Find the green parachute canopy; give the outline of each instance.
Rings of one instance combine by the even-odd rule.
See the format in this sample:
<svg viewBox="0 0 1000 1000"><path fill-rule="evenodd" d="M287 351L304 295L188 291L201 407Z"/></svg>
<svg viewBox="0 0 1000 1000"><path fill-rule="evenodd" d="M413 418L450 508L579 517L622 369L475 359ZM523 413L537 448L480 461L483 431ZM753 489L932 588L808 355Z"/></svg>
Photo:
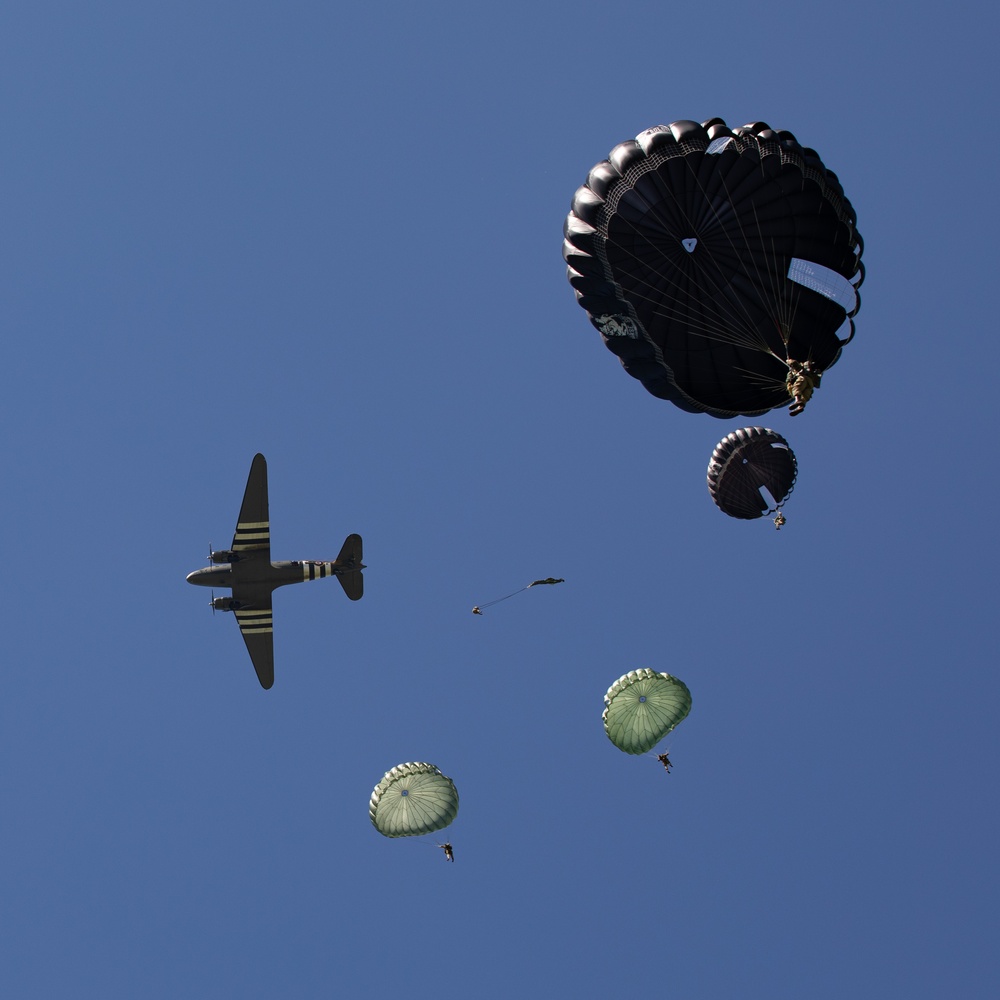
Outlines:
<svg viewBox="0 0 1000 1000"><path fill-rule="evenodd" d="M643 668L627 673L614 682L605 695L605 707L602 718L609 739L624 752L637 755L647 752L688 716L691 706L691 696L686 684L668 674Z"/></svg>
<svg viewBox="0 0 1000 1000"><path fill-rule="evenodd" d="M382 835L392 838L422 835L445 828L453 821L458 812L459 798L455 784L433 764L417 762L399 764L387 772L375 787L371 796L369 809L371 822Z"/></svg>

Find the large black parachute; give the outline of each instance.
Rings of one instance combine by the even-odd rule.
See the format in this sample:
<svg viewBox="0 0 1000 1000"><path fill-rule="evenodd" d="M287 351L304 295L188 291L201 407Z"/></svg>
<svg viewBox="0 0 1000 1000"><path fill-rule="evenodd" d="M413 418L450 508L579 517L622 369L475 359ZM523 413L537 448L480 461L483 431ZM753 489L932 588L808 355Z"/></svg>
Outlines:
<svg viewBox="0 0 1000 1000"><path fill-rule="evenodd" d="M797 475L797 461L786 440L774 430L760 427L738 429L726 436L715 448L708 467L707 478L710 495L720 509L734 518L750 520L778 510L792 491ZM770 496L770 502L762 492L762 487Z"/></svg>
<svg viewBox="0 0 1000 1000"><path fill-rule="evenodd" d="M834 363L853 335L863 269L855 214L835 174L825 168L816 151L800 146L793 135L758 122L731 130L718 117L700 124L684 120L652 128L612 149L608 159L597 164L577 191L566 223L563 253L578 301L625 368L653 394L691 412L706 412L721 417L762 414L791 400L789 371L798 372L806 362L814 380Z"/></svg>

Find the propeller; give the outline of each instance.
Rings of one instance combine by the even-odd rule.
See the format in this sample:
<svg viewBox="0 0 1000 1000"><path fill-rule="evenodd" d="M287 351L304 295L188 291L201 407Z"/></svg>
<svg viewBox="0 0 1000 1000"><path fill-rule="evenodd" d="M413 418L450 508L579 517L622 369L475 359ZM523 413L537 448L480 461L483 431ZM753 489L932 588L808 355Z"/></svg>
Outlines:
<svg viewBox="0 0 1000 1000"><path fill-rule="evenodd" d="M216 612L215 603L214 592L214 588L211 591L211 599L210 603L212 610L214 616ZM211 545L210 547L210 553L211 551Z"/></svg>

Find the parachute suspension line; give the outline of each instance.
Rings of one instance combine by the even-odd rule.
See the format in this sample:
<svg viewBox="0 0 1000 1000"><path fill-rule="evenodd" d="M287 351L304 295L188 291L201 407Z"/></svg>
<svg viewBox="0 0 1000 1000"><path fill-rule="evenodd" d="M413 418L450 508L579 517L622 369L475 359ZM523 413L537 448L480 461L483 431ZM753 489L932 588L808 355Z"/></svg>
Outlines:
<svg viewBox="0 0 1000 1000"><path fill-rule="evenodd" d="M752 254L749 258L762 293L770 290L769 299L762 294L762 301L770 301L772 308L772 316L778 336L785 348L784 357L780 357L768 347L761 348L791 369L785 385L789 396L794 401L789 413L796 415L802 412L812 393L819 385L821 374L813 366L810 359L796 363L808 368L806 378L800 381L798 371L793 377L791 370L793 359L788 358L788 345L800 299L798 289L794 290L792 299L786 303L779 291L783 284L777 269L767 269L766 279ZM764 234L756 204L753 208L754 224L759 242L764 244ZM745 244L748 243L746 230L738 213L735 217ZM689 168L710 205L712 201L693 170ZM721 177L721 186L732 205L726 177ZM858 259L859 280L856 289L864 280L863 263ZM847 339L839 341L842 347L854 337L854 322L850 320L851 334ZM731 250L747 264L730 237ZM771 259L775 261L779 259L771 239ZM860 309L860 294L858 300L853 315ZM763 176L763 158L759 157L759 161Z"/></svg>
<svg viewBox="0 0 1000 1000"><path fill-rule="evenodd" d="M700 304L711 303L716 315L701 311L701 323L692 323L691 328L697 330L707 338L753 350L768 350L766 343L760 336L742 300L738 296L735 302L716 281L712 279L700 258L704 257L711 261L719 271L723 270L709 242L703 241L699 244L699 254L691 257L692 262L698 270L698 279L692 283L710 293ZM730 248L736 257L742 260L737 247L730 238ZM691 319L690 313L680 313L689 323ZM674 288L681 289L681 283L674 282ZM688 223L694 230L694 224Z"/></svg>
<svg viewBox="0 0 1000 1000"><path fill-rule="evenodd" d="M742 301L738 299L736 304L745 315L743 319L717 282L708 279L707 269L700 262L700 257L707 257L721 271L721 267L712 250L711 245L695 240L681 240L682 244L689 255L693 255L696 247L701 246L699 257L692 256L692 262L701 272L701 281L694 281L695 285L713 293L707 300L718 310L718 316L709 322L709 317L700 310L700 322L694 323L689 312L682 314L690 329L699 331L708 339L744 347L751 350L759 350L766 346L760 338ZM681 156L689 174L709 205L721 230L725 232L717 211L701 180L691 166L686 156ZM688 214L684 207L670 191L671 196L688 232L696 232L701 228ZM649 209L651 217L660 219L653 206L643 199ZM738 249L730 238L730 249L739 258ZM668 220L662 218L661 223L665 229L669 229ZM674 282L674 286L680 290L681 282ZM663 315L659 310L654 309L654 314ZM672 263L665 253L663 258ZM634 225L633 231L640 235ZM725 178L722 183L725 190Z"/></svg>
<svg viewBox="0 0 1000 1000"><path fill-rule="evenodd" d="M746 382L764 389L772 391L784 390L786 387L786 379L780 379L760 374L739 366L734 366L732 370L746 376ZM769 351L772 357L781 362L782 365L787 365L787 361L781 358Z"/></svg>
<svg viewBox="0 0 1000 1000"><path fill-rule="evenodd" d="M701 285L713 293L709 301L719 310L720 315L729 320L721 328L721 335L711 339L766 353L773 353L766 341L750 321L745 307L737 300L740 306L740 311L747 315L741 318L738 311L732 309L729 297L724 295L724 291L715 281L703 279L709 278L705 269L696 259L695 264L700 268L703 281ZM704 255L715 262L710 246L706 246ZM729 305L728 310L722 303Z"/></svg>
<svg viewBox="0 0 1000 1000"><path fill-rule="evenodd" d="M797 306L793 303L789 303L789 310L785 316L780 292L781 283L778 270L772 267L763 274L755 258L751 254L750 259L753 265L754 275L761 293L761 301L770 305L770 316L783 347L783 357L779 358L785 364L787 357L787 349L795 313ZM756 204L753 208L754 225L756 229L756 235L762 246L766 243ZM741 235L745 245L749 244L748 234L737 214ZM771 248L770 259L776 263L778 258L772 237L770 241ZM769 349L771 356L778 357L774 351Z"/></svg>
<svg viewBox="0 0 1000 1000"><path fill-rule="evenodd" d="M748 381L753 382L761 386L774 387L785 385L786 378L777 379L773 377L738 366L733 366L733 371L746 375ZM782 358L769 349L766 353L778 361L784 366L787 366L786 358Z"/></svg>
<svg viewBox="0 0 1000 1000"><path fill-rule="evenodd" d="M756 350L770 350L752 327L741 322L736 312L730 309L728 318L719 300L720 290L717 285L711 289L714 293L713 302L719 310L721 320L703 316L701 323L692 323L690 314L680 310L665 309L659 295L636 292L634 297L651 305L654 315L669 319L683 318L689 323L689 327L708 339ZM640 281L652 293L658 292L664 287L679 292L682 288L681 283L661 272L661 284L657 285L647 280ZM649 266L641 257L616 244L620 253L645 266ZM664 261L673 267L673 262L666 254L662 254ZM639 236L638 230L633 227L633 231Z"/></svg>
<svg viewBox="0 0 1000 1000"><path fill-rule="evenodd" d="M745 259L734 240L730 236L730 246L732 251L741 261L748 273L752 273L761 291L765 293L770 279L772 293L776 286L776 280L773 274L762 276L760 265L753 254L747 254ZM746 228L738 212L734 212L743 246L747 248L750 244ZM763 244L764 236L755 204L753 208L754 225L761 243ZM722 186L731 205L732 199L726 179L722 177ZM761 340L767 353L774 354L773 350L766 346L766 340L761 336ZM748 310L743 306L748 318L748 323L753 324ZM781 342L786 343L783 336ZM779 336L781 335L779 323ZM750 266L747 266L747 258Z"/></svg>
<svg viewBox="0 0 1000 1000"><path fill-rule="evenodd" d="M778 336L784 349L780 355L768 344L766 339L756 327L742 299L736 300L746 316L746 324L753 332L752 342L745 342L744 346L768 354L783 365L787 365L787 349L798 301L784 303L780 291L783 284L780 271L777 267L762 268L754 254L744 254L733 238L729 235L730 250L740 261L747 274L753 277L761 293L761 302L770 305L771 318ZM756 237L762 247L767 242L756 205L753 205L753 226L756 230ZM734 215L744 247L749 245L749 231L738 212ZM695 179L718 221L718 212L703 185L693 170L688 168ZM783 386L776 380L757 378L758 383L768 388L779 389ZM726 177L721 177L721 186L730 204L733 204ZM771 246L770 259L776 263L778 259L773 238L769 241ZM717 266L710 245L705 247L706 254ZM726 227L720 224L720 231L728 234Z"/></svg>
<svg viewBox="0 0 1000 1000"><path fill-rule="evenodd" d="M772 318L779 336L785 347L785 358L781 359L788 369L785 386L788 397L793 401L788 413L793 416L801 414L814 392L820 385L822 374L810 358L801 361L788 357L788 345L801 298L798 287L794 288L786 301L781 297L777 271L771 271L769 284L763 281L758 270L758 278L762 291L769 285L770 296L768 300L772 308ZM762 243L765 237L754 205L754 217L758 236ZM771 257L777 260L773 239ZM780 530L780 523L775 525ZM774 510L779 511L780 505Z"/></svg>
<svg viewBox="0 0 1000 1000"><path fill-rule="evenodd" d="M634 297L651 305L654 315L668 319L683 318L690 328L710 340L741 346L754 350L770 351L757 332L741 323L735 312L730 312L730 323L724 322L726 316L722 305L715 296L713 302L723 319L716 319L703 315L701 322L693 322L690 314L683 311L666 308L657 296L643 294L636 292ZM666 279L660 287L647 281L643 283L652 292L659 291L661 287L667 287L680 292L681 284L673 279ZM711 290L717 294L720 290L717 285ZM642 262L637 255L631 254L634 260ZM740 331L741 326L746 332Z"/></svg>
<svg viewBox="0 0 1000 1000"><path fill-rule="evenodd" d="M772 319L777 329L778 335L784 348L785 361L788 356L788 347L799 302L798 288L793 290L792 295L787 303L782 301L778 274L775 269L770 276L769 298L764 299L771 307ZM778 257L773 238L770 242L771 248L771 259L777 261ZM758 234L763 242L763 234L755 205L754 214L757 221Z"/></svg>
<svg viewBox="0 0 1000 1000"><path fill-rule="evenodd" d="M770 302L773 310L773 318L780 338L785 346L785 358L781 359L788 369L785 385L788 396L792 401L789 412L793 416L802 413L816 389L820 387L823 372L817 368L811 357L801 360L791 358L788 354L788 345L801 299L800 289L796 286L785 302L781 296L778 275L776 270L772 275ZM843 347L853 339L855 332L853 317L860 307L860 295L857 295L857 301L854 311L847 316L851 332L846 339L838 338L839 346ZM763 233L755 205L754 212L759 237L763 243ZM861 276L856 289L863 282L864 276L863 264L858 260L858 269ZM778 530L785 521L779 510L780 524L777 517L775 523ZM772 258L778 260L772 239Z"/></svg>
<svg viewBox="0 0 1000 1000"><path fill-rule="evenodd" d="M746 317L746 325L752 332L751 342L742 345L775 355L759 333L742 299L737 299L738 304ZM728 235L728 231L719 215L714 199L710 197L703 183L690 164L686 164L689 172L710 207L721 232ZM732 236L728 236L730 250L740 261L743 267L750 271L745 258ZM753 255L749 255L749 260L761 289L765 287L766 283L760 274L760 270ZM734 205L726 177L721 175L720 180L722 189L729 204ZM744 246L748 246L747 234L738 213L734 214ZM763 243L763 234L756 208L754 205L754 217L758 235ZM710 247L706 247L707 254L719 268L719 263L715 260ZM772 288L777 287L777 276L771 274Z"/></svg>
<svg viewBox="0 0 1000 1000"><path fill-rule="evenodd" d="M431 841L422 837L407 838L410 842L411 846L418 847L427 847L432 850L444 849L447 842L450 847L450 842Z"/></svg>
<svg viewBox="0 0 1000 1000"><path fill-rule="evenodd" d="M472 614L483 615L483 608L487 608L507 600L529 589L538 585L552 585L566 582L561 578L556 578L551 577L543 579L538 579L513 592L504 596L476 606L472 607Z"/></svg>
<svg viewBox="0 0 1000 1000"><path fill-rule="evenodd" d="M774 523L776 530L780 530L781 526L785 524L787 519L782 512L782 508L790 497L793 491L797 481L797 465L796 467L796 474L784 497L772 508L764 512L761 516L765 517L775 513Z"/></svg>
<svg viewBox="0 0 1000 1000"><path fill-rule="evenodd" d="M660 296L638 294L637 297L653 306L654 314L669 319L682 318L707 339L772 353L753 323L748 311L738 297L736 303L738 312L716 282L706 281L703 286L713 293L711 300L719 312L719 318L709 323L704 315L700 323L691 323L690 312L663 310ZM641 282L653 293L664 287L680 292L682 284L660 271L661 286L648 281ZM620 221L627 224L634 235L646 245L656 250L656 245L650 242L636 225L620 216ZM618 250L644 267L649 268L647 261L619 244L615 244ZM659 218L654 208L646 199L633 190L633 195L641 199L652 218ZM719 267L709 247L699 244L699 249ZM690 167L686 164L705 197L709 200L702 184ZM663 261L672 268L674 261L661 250L660 255ZM742 260L738 248L730 236L730 248L736 256ZM694 231L695 225L682 210L685 223ZM607 208L605 218L611 214L612 208ZM713 208L718 223L718 211ZM681 209L675 198L674 203ZM740 311L745 315L741 320Z"/></svg>
<svg viewBox="0 0 1000 1000"><path fill-rule="evenodd" d="M675 311L663 308L662 296L657 294L645 295L638 293L636 297L650 304L655 315L670 319L681 318L705 338L757 350L761 349L760 338L748 315L744 323L716 282L706 282L705 286L714 293L710 299L718 310L718 318L702 315L701 322L693 322L690 313L683 310ZM628 226L633 234L642 244L659 253L661 260L673 270L675 266L673 259L648 239L647 235L629 220L619 216L620 221ZM684 287L682 283L670 277L667 271L661 270L658 275L660 283L639 279L653 294L665 288L680 292ZM652 271L647 260L625 247L615 243L616 248L625 256L629 257L645 269ZM659 220L665 230L670 228L646 199L633 190L633 196L641 200L651 218ZM680 210L686 224L693 232L696 227L674 198L674 205ZM702 253L708 256L716 263L709 247L699 244ZM605 220L617 210L607 206ZM738 250L730 239L731 249L738 255ZM737 303L744 313L745 308L738 299ZM691 275L684 275L689 281Z"/></svg>
<svg viewBox="0 0 1000 1000"><path fill-rule="evenodd" d="M507 600L529 588L526 586L504 596L473 607L472 612L474 614L483 614L482 609L490 607Z"/></svg>

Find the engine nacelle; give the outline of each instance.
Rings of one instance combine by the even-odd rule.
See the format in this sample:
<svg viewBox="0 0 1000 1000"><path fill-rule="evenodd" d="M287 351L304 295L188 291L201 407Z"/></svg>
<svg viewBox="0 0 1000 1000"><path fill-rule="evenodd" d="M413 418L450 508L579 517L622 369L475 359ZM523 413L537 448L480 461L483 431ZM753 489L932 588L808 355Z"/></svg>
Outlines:
<svg viewBox="0 0 1000 1000"><path fill-rule="evenodd" d="M220 597L213 599L211 603L214 610L225 611L223 612L235 611L241 608L243 604L231 597Z"/></svg>
<svg viewBox="0 0 1000 1000"><path fill-rule="evenodd" d="M210 555L210 559L213 564L232 563L239 561L239 555L231 550L213 551Z"/></svg>

